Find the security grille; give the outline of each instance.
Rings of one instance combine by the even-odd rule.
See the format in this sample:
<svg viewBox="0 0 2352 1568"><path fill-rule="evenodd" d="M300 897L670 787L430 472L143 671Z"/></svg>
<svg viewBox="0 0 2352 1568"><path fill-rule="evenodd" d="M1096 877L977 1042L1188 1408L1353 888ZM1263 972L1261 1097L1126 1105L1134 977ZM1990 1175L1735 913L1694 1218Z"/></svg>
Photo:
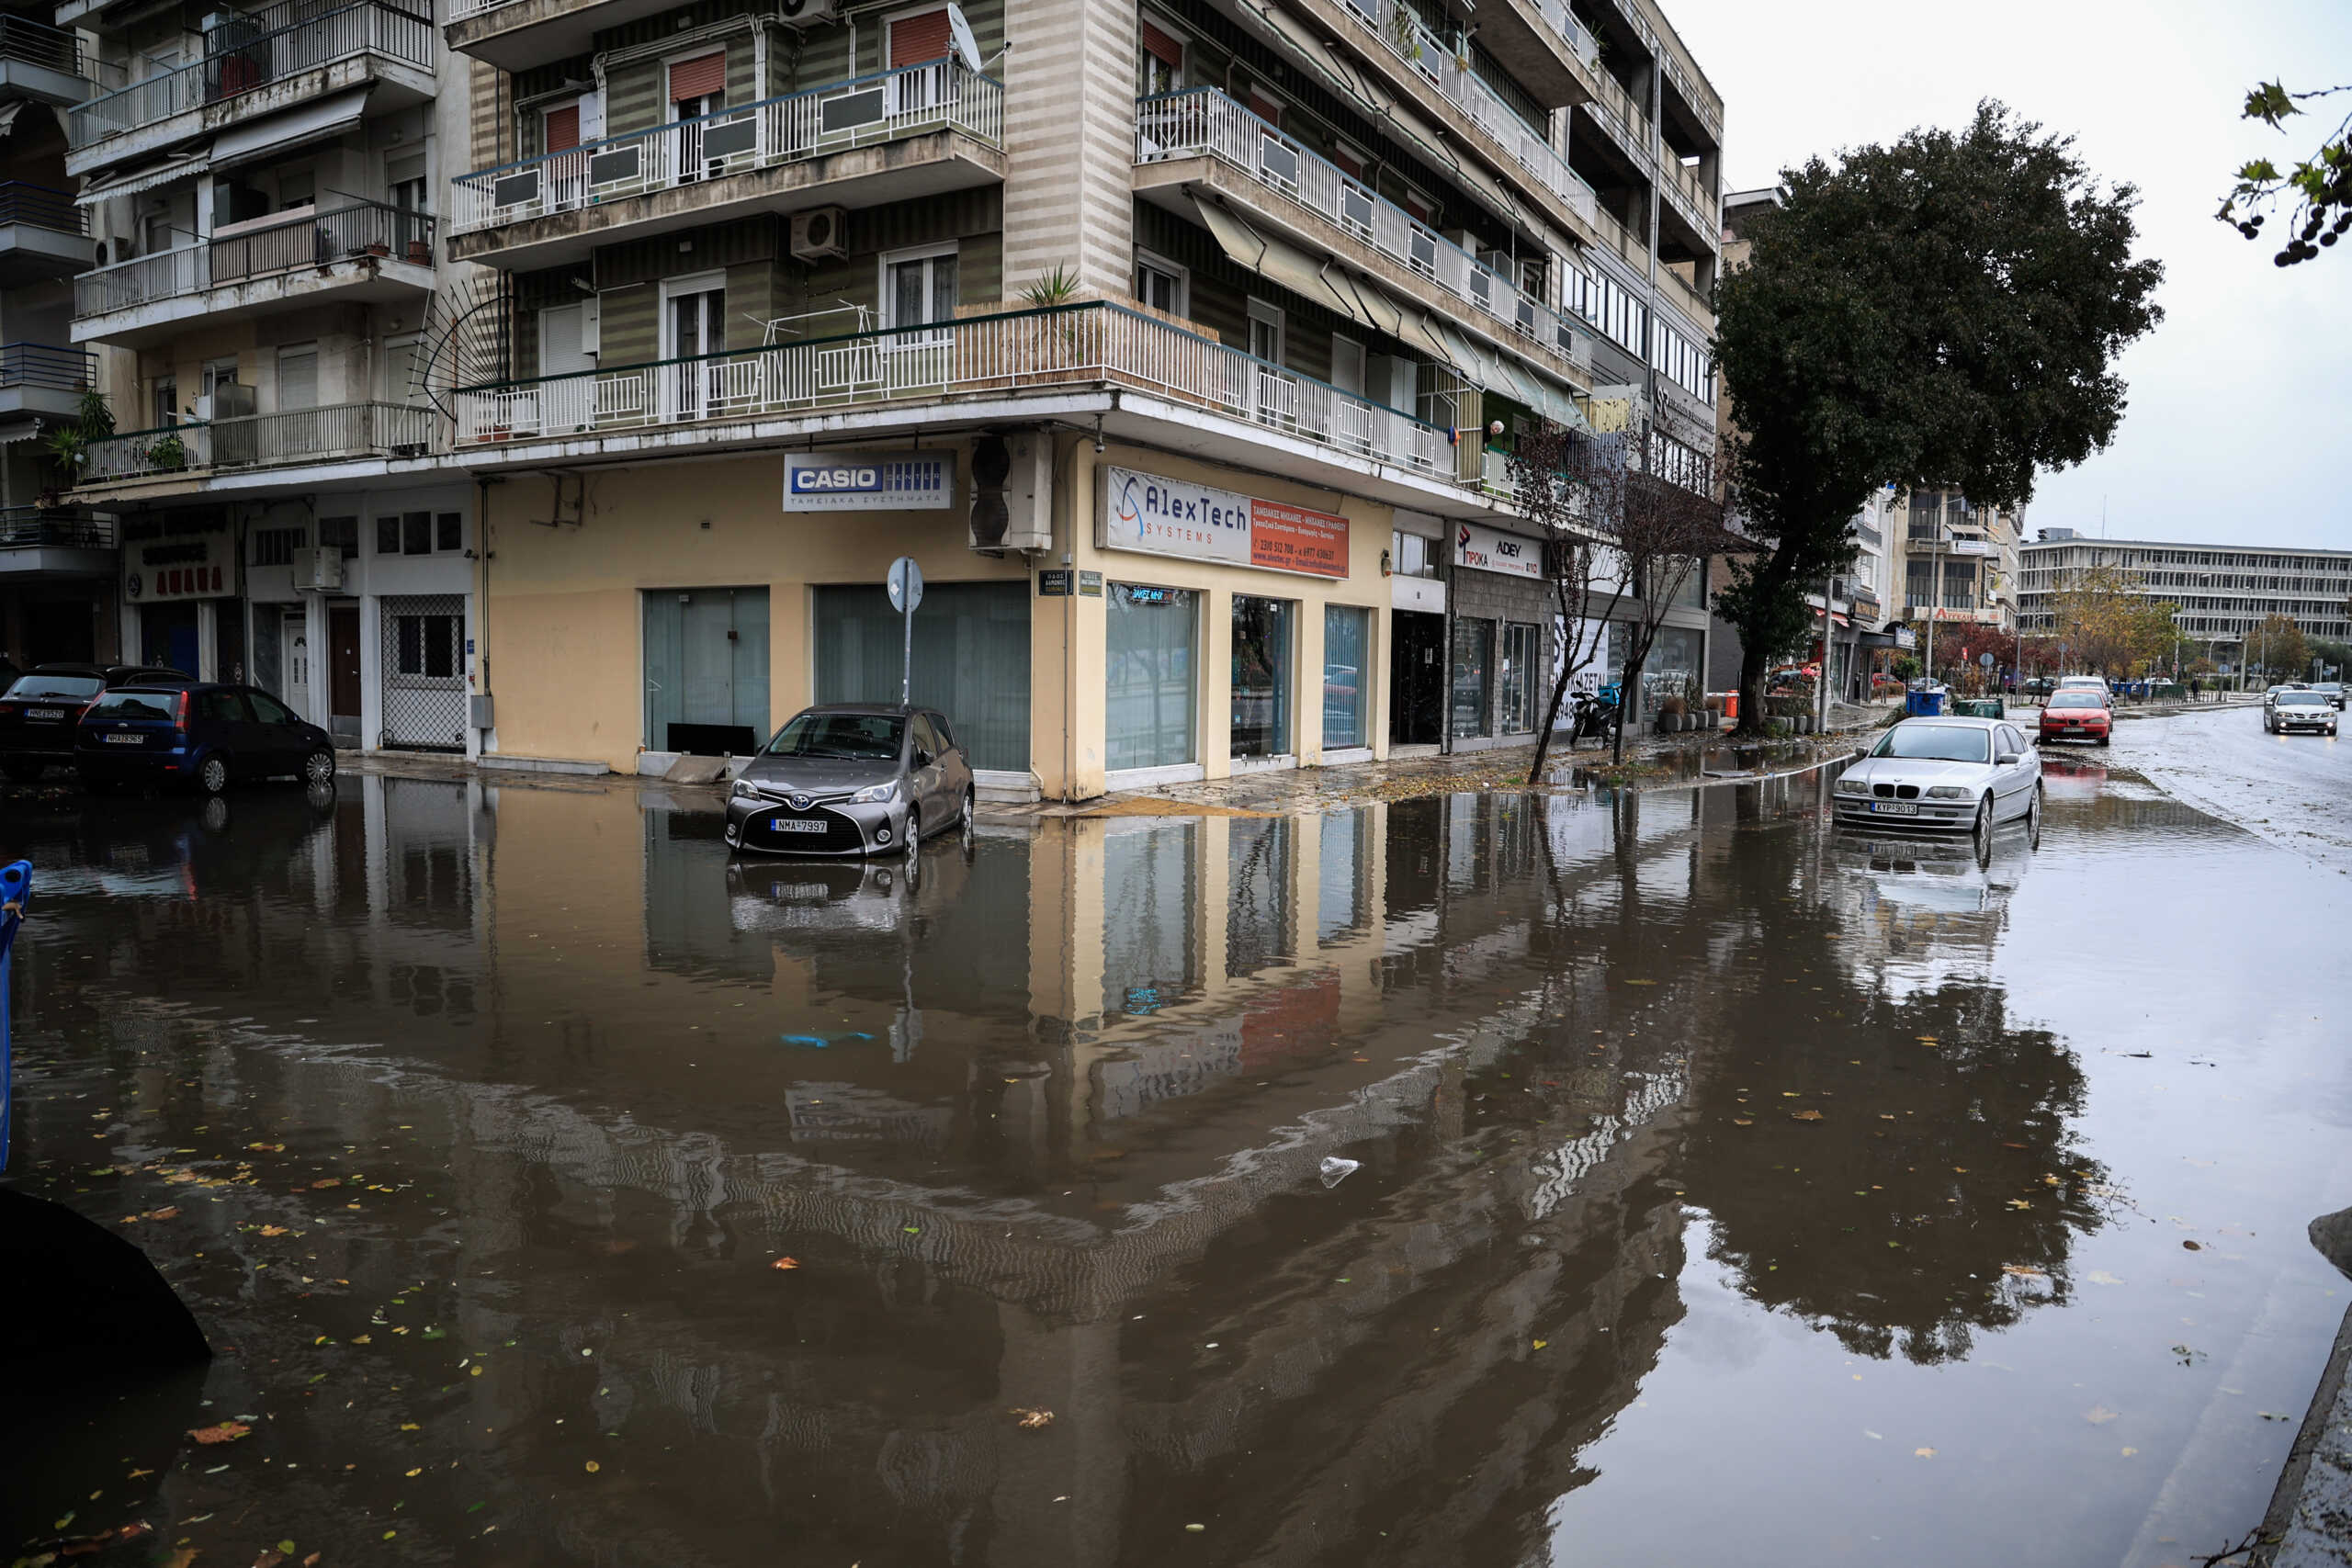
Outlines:
<svg viewBox="0 0 2352 1568"><path fill-rule="evenodd" d="M385 748L464 751L467 701L463 645L465 620L463 595L387 596L382 601L379 660L382 726L380 743Z"/></svg>

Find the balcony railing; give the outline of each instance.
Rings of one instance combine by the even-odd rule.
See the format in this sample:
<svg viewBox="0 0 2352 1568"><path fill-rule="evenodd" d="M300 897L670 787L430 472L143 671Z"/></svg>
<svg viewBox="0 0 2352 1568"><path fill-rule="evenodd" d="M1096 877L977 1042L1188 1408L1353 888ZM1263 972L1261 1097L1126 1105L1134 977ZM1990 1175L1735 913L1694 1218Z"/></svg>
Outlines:
<svg viewBox="0 0 2352 1568"><path fill-rule="evenodd" d="M1597 66L1599 54L1597 39L1583 25L1575 19L1566 0L1533 0L1534 6L1554 33L1559 37L1571 53L1589 67Z"/></svg>
<svg viewBox="0 0 2352 1568"><path fill-rule="evenodd" d="M19 62L74 76L86 75L77 34L18 16L0 14L0 59Z"/></svg>
<svg viewBox="0 0 2352 1568"><path fill-rule="evenodd" d="M1212 156L1318 214L1419 276L1430 280L1494 323L1496 332L1522 335L1589 372L1591 340L1573 329L1567 320L1393 203L1215 88L1193 88L1144 98L1137 103L1136 161L1138 164L1197 156Z"/></svg>
<svg viewBox="0 0 2352 1568"><path fill-rule="evenodd" d="M359 402L217 420L117 435L89 444L82 484L192 470L217 470L397 455L424 455L435 442L437 417L433 408L381 402Z"/></svg>
<svg viewBox="0 0 2352 1568"><path fill-rule="evenodd" d="M953 126L992 146L1002 145L1002 85L944 58L764 100L458 176L454 181L453 232L468 232Z"/></svg>
<svg viewBox="0 0 2352 1568"><path fill-rule="evenodd" d="M68 143L78 150L104 138L158 122L196 108L220 102L353 55L374 53L428 71L434 66L435 32L430 19L370 0L362 1L275 30L239 33L234 23L208 34L208 52L204 60L158 74L74 107L67 117Z"/></svg>
<svg viewBox="0 0 2352 1568"><path fill-rule="evenodd" d="M949 394L1009 394L1048 387L1119 382L1359 457L1452 479L1452 448L1446 431L1121 305L1094 302L993 315L462 389L456 394L456 443L461 449L511 440L615 434L714 421L779 417L890 400L934 401Z"/></svg>
<svg viewBox="0 0 2352 1568"><path fill-rule="evenodd" d="M113 548L118 542L116 524L74 508L17 506L0 509L0 547L57 547Z"/></svg>
<svg viewBox="0 0 2352 1568"><path fill-rule="evenodd" d="M1418 15L1401 0L1343 0L1343 9L1371 36L1489 135L1524 171L1589 223L1596 212L1596 196L1542 133L1516 114L1442 41L1421 23Z"/></svg>
<svg viewBox="0 0 2352 1568"><path fill-rule="evenodd" d="M73 196L49 187L19 181L0 181L0 226L25 225L72 236L87 236L89 230L86 211L75 205Z"/></svg>
<svg viewBox="0 0 2352 1568"><path fill-rule="evenodd" d="M96 366L95 354L39 344L19 342L0 344L0 389L35 389L74 391L85 390L96 383Z"/></svg>
<svg viewBox="0 0 2352 1568"><path fill-rule="evenodd" d="M373 254L427 265L432 264L435 220L430 215L364 201L133 260L81 274L75 280L75 315L82 319L266 276L314 268Z"/></svg>

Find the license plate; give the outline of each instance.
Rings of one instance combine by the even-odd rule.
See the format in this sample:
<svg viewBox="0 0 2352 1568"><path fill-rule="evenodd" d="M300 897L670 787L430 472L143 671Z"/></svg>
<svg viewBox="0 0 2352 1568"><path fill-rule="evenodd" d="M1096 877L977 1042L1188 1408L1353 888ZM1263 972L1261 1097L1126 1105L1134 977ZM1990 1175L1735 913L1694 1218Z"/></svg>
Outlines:
<svg viewBox="0 0 2352 1568"><path fill-rule="evenodd" d="M31 721L52 722L62 722L66 716L62 708L29 708L26 710L26 717Z"/></svg>
<svg viewBox="0 0 2352 1568"><path fill-rule="evenodd" d="M1917 816L1920 809L1917 803L1904 802L1871 802L1870 809L1875 814L1904 816Z"/></svg>
<svg viewBox="0 0 2352 1568"><path fill-rule="evenodd" d="M828 831L830 824L822 819L793 818L775 818L770 819L768 826L772 831L823 834Z"/></svg>
<svg viewBox="0 0 2352 1568"><path fill-rule="evenodd" d="M107 734L104 738L105 743L133 745L143 744L145 736L135 732L118 732Z"/></svg>

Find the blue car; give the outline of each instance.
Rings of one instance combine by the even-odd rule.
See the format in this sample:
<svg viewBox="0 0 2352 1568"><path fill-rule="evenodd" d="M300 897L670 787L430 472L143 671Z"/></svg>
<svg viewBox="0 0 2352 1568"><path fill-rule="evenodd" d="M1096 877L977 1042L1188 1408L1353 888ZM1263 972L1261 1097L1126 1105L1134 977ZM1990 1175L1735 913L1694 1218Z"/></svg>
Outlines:
<svg viewBox="0 0 2352 1568"><path fill-rule="evenodd" d="M310 784L332 784L336 769L336 755L328 732L301 719L272 695L248 686L193 682L180 686L138 685L108 690L84 713L75 736L75 766L88 787L185 785L212 795L220 794L233 781L288 775Z"/></svg>

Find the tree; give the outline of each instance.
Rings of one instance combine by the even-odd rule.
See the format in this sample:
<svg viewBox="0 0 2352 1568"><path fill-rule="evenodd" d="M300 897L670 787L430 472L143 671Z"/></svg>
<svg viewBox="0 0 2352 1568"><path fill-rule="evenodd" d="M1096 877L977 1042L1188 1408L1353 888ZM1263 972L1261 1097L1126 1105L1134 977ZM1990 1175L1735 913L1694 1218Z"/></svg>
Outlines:
<svg viewBox="0 0 2352 1568"><path fill-rule="evenodd" d="M1759 725L1766 670L1806 635L1806 589L1849 564L1856 547L1849 523L1878 484L1951 485L1980 503L2010 508L2030 497L2037 469L2076 464L2111 441L2126 402L2112 358L2162 318L2151 297L2163 274L2159 262L2134 259L2136 192L2128 185L2102 190L2071 147L1988 99L1963 130L1916 130L1897 141L1783 171L1784 201L1752 219L1750 261L1719 284L1717 352L1736 430L1725 445L1732 504L1758 553L1736 565L1716 609L1741 630L1742 728Z"/></svg>
<svg viewBox="0 0 2352 1568"><path fill-rule="evenodd" d="M2297 230L2273 257L2281 268L2316 258L2322 247L2333 247L2352 227L2352 113L2347 113L2324 139L2315 152L2283 174L2270 159L2256 159L2245 164L2216 217L2236 228L2248 240L2258 240L2267 217L2283 197L2296 201ZM2259 85L2248 94L2241 116L2280 130L2286 118L2303 114L2302 103L2352 92L2352 85L2290 93L2278 81Z"/></svg>
<svg viewBox="0 0 2352 1568"><path fill-rule="evenodd" d="M1550 741L1566 694L1576 676L1598 660L1605 649L1609 622L1630 587L1622 577L1603 579L1608 547L1593 523L1595 481L1607 479L1606 467L1596 462L1590 442L1540 416L1519 431L1507 463L1518 514L1544 538L1545 575L1555 593L1560 650L1555 682L1537 739L1528 783L1538 784L1545 767ZM1590 597L1606 584L1610 594L1600 617L1588 617ZM1597 510L1614 513L1613 501Z"/></svg>
<svg viewBox="0 0 2352 1568"><path fill-rule="evenodd" d="M2273 613L2248 634L2247 657L2249 670L2257 668L2265 673L2281 679L2298 679L2307 675L2311 654L2306 637L2297 623L2290 617Z"/></svg>
<svg viewBox="0 0 2352 1568"><path fill-rule="evenodd" d="M2052 596L2059 642L2065 648L2064 660L2075 669L2119 677L2140 673L2147 663L2169 655L2177 640L2174 604L2149 599L2138 576L2113 565L2083 568L2060 579Z"/></svg>
<svg viewBox="0 0 2352 1568"><path fill-rule="evenodd" d="M1622 682L1621 716L1638 717L1643 673L1669 609L1709 556L1746 549L1747 542L1724 531L1723 505L1713 497L1710 468L1666 410L1660 408L1652 427L1635 435L1605 436L1589 443L1596 464L1614 467L1614 483L1596 482L1594 494L1610 496L1614 505L1613 525L1607 528L1614 547L1611 570L1632 588L1627 647ZM1614 732L1612 760L1623 761L1623 723Z"/></svg>
<svg viewBox="0 0 2352 1568"><path fill-rule="evenodd" d="M2346 671L2352 670L2352 644L2334 639L2312 637L2306 638L2311 655L2329 667L2333 673L2327 678L2340 678Z"/></svg>

